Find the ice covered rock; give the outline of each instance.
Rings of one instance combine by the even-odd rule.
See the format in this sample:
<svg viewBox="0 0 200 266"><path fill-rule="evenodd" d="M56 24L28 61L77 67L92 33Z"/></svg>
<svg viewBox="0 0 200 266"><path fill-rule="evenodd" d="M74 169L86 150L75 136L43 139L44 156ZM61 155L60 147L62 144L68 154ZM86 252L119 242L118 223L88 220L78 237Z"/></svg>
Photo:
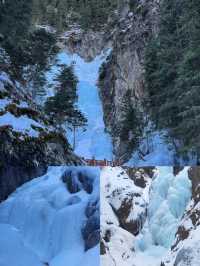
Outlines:
<svg viewBox="0 0 200 266"><path fill-rule="evenodd" d="M86 208L85 215L86 213L87 220L82 230L83 239L85 240L85 250L92 248L98 244L100 240L100 209L99 196L98 198L93 200L89 202Z"/></svg>
<svg viewBox="0 0 200 266"><path fill-rule="evenodd" d="M28 182L22 186L5 201L0 204L0 233L2 224L7 224L20 234L23 244L32 251L33 255L28 254L26 260L26 264L21 264L9 263L12 258L1 266L9 266L13 265L20 266L41 266L40 261L45 263L50 266L63 266L67 265L74 266L80 265L89 266L99 265L99 248L97 236L97 230L99 233L99 223L97 219L99 216L99 200L99 168L77 167L77 175L82 171L82 179L90 177L93 184L93 190L91 194L87 193L83 186L80 191L70 193L62 179L63 174L69 173L76 170L72 167L62 166L64 167L50 167L46 175L37 178ZM13 258L19 256L19 261L24 259L28 251L22 249L22 252L17 252L18 243L12 244L14 238L2 230L2 234L0 234L0 243L6 242L10 248L9 254L13 254ZM88 246L86 250L82 230L87 227ZM1 254L5 252L3 245L0 245L0 263L2 258ZM36 258L35 264L31 264L34 253Z"/></svg>
<svg viewBox="0 0 200 266"><path fill-rule="evenodd" d="M163 261L166 266L195 266L199 265L200 255L199 235L200 233L200 193L199 189L200 181L200 167L191 167L188 172L188 175L191 181L192 185L192 196L190 201L179 224L176 234L176 237L173 244L172 243L171 251L169 251L166 257Z"/></svg>
<svg viewBox="0 0 200 266"><path fill-rule="evenodd" d="M74 167L66 170L62 177L62 180L65 182L70 193L76 193L83 189L88 193L91 194L93 190L93 180L86 170L85 172L84 169L80 169L80 170L75 167Z"/></svg>
<svg viewBox="0 0 200 266"><path fill-rule="evenodd" d="M135 254L134 249L134 243L135 237L141 229L146 219L146 209L148 201L148 194L151 178L145 175L146 182L141 182L146 184L145 189L135 185L134 180L139 175L138 171L132 171L118 167L120 168L106 168L102 170L101 177L101 246L100 244L101 252L101 261L102 265L109 266L123 265L124 266L134 266L134 258ZM128 176L128 171L131 171Z"/></svg>
<svg viewBox="0 0 200 266"><path fill-rule="evenodd" d="M134 178L131 179L125 170L119 168L115 170L110 169L105 171L105 179L107 179L107 183L105 185L107 192L106 198L109 203L119 222L120 226L132 234L137 235L142 227L145 221L146 217L147 203L143 193L145 191L138 186L134 185ZM137 180L137 176L139 175L139 171L135 171L135 180Z"/></svg>

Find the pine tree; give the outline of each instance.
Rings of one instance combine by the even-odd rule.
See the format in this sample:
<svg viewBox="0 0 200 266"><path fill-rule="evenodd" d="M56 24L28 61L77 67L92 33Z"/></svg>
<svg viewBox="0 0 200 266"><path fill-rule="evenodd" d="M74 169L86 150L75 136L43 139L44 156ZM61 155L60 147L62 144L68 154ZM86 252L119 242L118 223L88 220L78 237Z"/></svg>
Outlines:
<svg viewBox="0 0 200 266"><path fill-rule="evenodd" d="M179 140L182 144L181 151L185 153L192 150L196 150L198 154L200 150L199 136L200 138L200 97L199 93L200 89L200 61L199 57L200 51L200 19L199 15L200 9L200 2L195 0L191 1L166 0L162 2L160 29L158 36L148 45L147 49L145 65L146 71L146 83L149 94L149 103L153 119L159 128L167 129L172 137Z"/></svg>
<svg viewBox="0 0 200 266"><path fill-rule="evenodd" d="M129 140L130 146L130 150L132 150L138 146L140 138L142 134L142 127L143 127L141 114L137 105L136 103L134 107L131 102L131 92L129 89L124 96L121 108L122 119L120 127L119 133L121 140L125 141Z"/></svg>
<svg viewBox="0 0 200 266"><path fill-rule="evenodd" d="M65 123L68 123L68 126L73 128L82 127L86 125L87 120L80 111L76 109L77 94L76 89L77 91L77 85L78 81L76 75L75 77L73 66L69 66L61 65L61 70L59 74L55 79L56 83L56 92L55 96L48 98L45 105L45 109L46 113L52 117L54 123L58 125L59 129L62 129L62 125Z"/></svg>
<svg viewBox="0 0 200 266"><path fill-rule="evenodd" d="M59 50L56 44L56 34L50 33L43 29L36 29L29 34L28 46L24 48L28 51L26 58L26 73L24 70L23 77L28 83L32 83L33 90L32 92L33 100L39 95L44 94L44 88L46 84L46 79L45 74L46 72L54 61L56 55Z"/></svg>
<svg viewBox="0 0 200 266"><path fill-rule="evenodd" d="M178 96L179 114L178 112L179 122L174 129L176 135L183 140L184 144L184 148L187 150L196 148L200 152L200 145L199 141L200 133L200 97L199 93L200 89L200 60L199 56L200 50L200 17L199 19L200 6L199 2L195 1L184 1L184 7L181 18L181 32L184 45L182 60L179 66L178 71L178 78L176 82L175 90L177 91Z"/></svg>
<svg viewBox="0 0 200 266"><path fill-rule="evenodd" d="M23 47L27 44L27 38L29 30L31 23L32 0L28 1L24 0L7 0L3 3L2 1L0 4L0 32L4 38L1 42L2 47L4 48L11 58L13 74L16 79L20 78L23 68L26 64L26 52Z"/></svg>

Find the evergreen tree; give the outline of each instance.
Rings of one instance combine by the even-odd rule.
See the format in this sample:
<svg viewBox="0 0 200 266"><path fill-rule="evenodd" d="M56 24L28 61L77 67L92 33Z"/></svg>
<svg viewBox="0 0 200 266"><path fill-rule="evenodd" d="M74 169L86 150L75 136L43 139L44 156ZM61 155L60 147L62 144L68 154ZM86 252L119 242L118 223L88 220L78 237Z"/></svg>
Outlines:
<svg viewBox="0 0 200 266"><path fill-rule="evenodd" d="M28 50L26 60L27 60L26 65L27 63L26 69L23 73L23 77L28 83L32 83L33 90L32 93L34 99L38 96L44 94L44 88L46 84L46 80L45 75L46 72L54 61L56 55L58 51L58 48L56 44L56 35L47 31L43 29L39 29L32 31L29 35L28 43L28 47L23 48Z"/></svg>
<svg viewBox="0 0 200 266"><path fill-rule="evenodd" d="M48 98L45 105L45 109L46 113L52 117L54 124L58 125L60 129L62 129L62 125L67 122L69 126L74 128L81 127L85 126L87 121L81 112L76 108L77 94L76 92L78 80L74 73L73 66L69 66L61 65L61 70L59 74L55 80L57 83L56 88L56 92L55 96Z"/></svg>
<svg viewBox="0 0 200 266"><path fill-rule="evenodd" d="M11 63L11 72L12 76L16 79L39 84L39 80L41 81L41 85L44 81L44 74L42 77L42 72L48 69L50 63L52 59L58 51L56 44L56 38L55 34L48 32L43 29L36 29L32 23L33 19L33 11L34 13L33 3L35 4L35 0L28 1L24 0L18 0L20 1L12 0L8 0L0 3L0 31L1 37L1 45L6 51L10 57ZM38 0L36 2L40 7Z"/></svg>
<svg viewBox="0 0 200 266"><path fill-rule="evenodd" d="M131 92L129 89L124 96L121 108L122 120L121 122L120 137L123 141L125 141L129 140L130 146L130 150L132 150L138 146L142 133L142 126L143 128L141 114L137 105L137 103L134 107L131 102Z"/></svg>
<svg viewBox="0 0 200 266"><path fill-rule="evenodd" d="M20 78L23 68L26 64L26 52L27 52L24 48L25 45L27 45L27 38L29 30L31 23L32 0L28 1L24 0L7 0L0 3L0 32L3 37L2 42L1 40L1 45L6 51L9 55L11 59L12 65L13 74L15 78Z"/></svg>
<svg viewBox="0 0 200 266"><path fill-rule="evenodd" d="M152 117L158 127L168 129L172 137L180 140L182 144L181 152L187 152L191 150L196 150L199 154L200 148L199 140L200 136L200 97L199 93L200 89L200 61L199 57L200 49L200 2L195 0L191 1L166 0L162 2L161 13L160 30L157 38L151 41L147 48L145 64L146 72L146 83L149 94L149 106L152 113Z"/></svg>
<svg viewBox="0 0 200 266"><path fill-rule="evenodd" d="M56 27L58 31L61 31L67 27L66 22L66 18L70 12L71 16L70 19L81 25L82 28L85 29L92 28L96 30L106 24L108 18L111 14L117 7L118 0L86 0L82 1L78 0L58 0L60 1L54 0L51 1L47 0L35 0L34 2L33 15L34 13L33 20L36 21L40 21L40 23L48 24Z"/></svg>

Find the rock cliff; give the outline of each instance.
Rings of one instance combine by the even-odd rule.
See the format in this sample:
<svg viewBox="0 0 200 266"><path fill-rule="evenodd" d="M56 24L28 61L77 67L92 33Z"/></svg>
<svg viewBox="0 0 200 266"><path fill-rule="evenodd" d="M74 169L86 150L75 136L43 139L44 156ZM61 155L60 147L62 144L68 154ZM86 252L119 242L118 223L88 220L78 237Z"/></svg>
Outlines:
<svg viewBox="0 0 200 266"><path fill-rule="evenodd" d="M107 131L111 134L114 148L113 152L117 159L121 159L123 162L128 160L133 152L137 147L136 136L134 132L138 126L140 128L139 135L142 136L145 125L148 121L144 106L144 102L147 96L147 92L145 88L144 73L144 66L145 48L150 38L158 33L159 9L159 0L153 0L149 1L143 0L134 1L122 0L118 2L118 7L109 17L107 23L99 29L91 29L85 30L81 29L80 25L72 25L69 30L62 34L59 40L60 47L67 50L72 53L77 53L87 61L91 61L105 49L110 49L110 53L106 61L102 66L100 71L98 84L100 96L102 101L104 114L104 119ZM123 136L123 131L126 126L124 120L129 109L125 110L124 105L129 105L138 115L134 125L130 126L126 129L126 137ZM129 95L128 100L125 98L128 92Z"/></svg>
<svg viewBox="0 0 200 266"><path fill-rule="evenodd" d="M131 128L128 138L124 139L120 136L123 126L123 119L126 114L124 111L124 99L128 90L130 93L130 104L135 110L139 110L143 117L139 123L143 125L145 121L146 117L143 103L147 95L145 88L144 75L144 65L145 47L152 35L156 34L158 30L159 10L159 0L152 0L150 1L135 1L134 5L128 1L124 1L118 11L118 21L113 39L112 52L101 70L99 81L100 93L103 105L105 122L108 130L112 135L114 147L114 153L117 158L121 158L123 161L128 159L133 151L132 148L130 150L130 144L133 140L134 136L131 136Z"/></svg>
<svg viewBox="0 0 200 266"><path fill-rule="evenodd" d="M4 199L19 186L37 176L44 174L49 165L71 165L82 164L82 161L73 152L65 137L54 128L49 119L42 114L42 113L32 101L31 98L27 92L20 84L13 81L10 78L5 72L1 72L0 75L0 185L1 189L0 196L0 201Z"/></svg>

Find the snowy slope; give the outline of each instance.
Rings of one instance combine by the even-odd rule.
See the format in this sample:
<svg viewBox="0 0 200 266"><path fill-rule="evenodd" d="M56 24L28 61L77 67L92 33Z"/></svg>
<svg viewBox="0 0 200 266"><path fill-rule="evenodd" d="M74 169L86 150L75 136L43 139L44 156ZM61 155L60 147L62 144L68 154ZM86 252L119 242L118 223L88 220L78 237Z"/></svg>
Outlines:
<svg viewBox="0 0 200 266"><path fill-rule="evenodd" d="M39 118L38 114L38 120L34 119L34 116L30 117L31 112L34 114L36 111L31 108L29 100L28 95L29 94L24 92L22 87L19 86L19 84L12 82L10 76L4 72L0 72L0 95L1 93L0 102L0 126L9 126L16 132L33 137L38 137L41 130L47 130L43 122ZM19 113L23 111L23 115ZM29 102L29 106L28 103Z"/></svg>
<svg viewBox="0 0 200 266"><path fill-rule="evenodd" d="M131 167L146 166L157 165L155 166L174 165L176 154L173 145L166 143L166 136L167 135L162 132L156 131L151 133L151 135L148 139L146 138L143 139L140 144L139 149L134 152L131 159L127 162L127 165ZM139 151L143 152L144 156L141 156L140 152Z"/></svg>
<svg viewBox="0 0 200 266"><path fill-rule="evenodd" d="M134 266L134 260L135 256L134 251L134 243L135 237L133 233L137 234L137 230L141 227L146 218L146 208L148 200L148 194L150 182L150 177L147 181L146 186L144 189L135 185L133 180L131 180L124 170L120 167L116 168L110 168L106 167L101 173L101 249L101 265L106 266ZM127 205L127 209L123 207Z"/></svg>
<svg viewBox="0 0 200 266"><path fill-rule="evenodd" d="M99 200L99 169L95 168L79 167L50 167L46 175L35 179L23 185L4 202L0 204L0 266L9 266L13 265L18 266L39 266L43 265L56 266L79 266L77 265L90 266L99 265L99 246L97 245L85 252L85 243L82 235L82 231L87 221L86 210L88 203ZM86 177L92 188L89 194L84 187L84 179L81 184L77 179L79 176ZM72 182L71 186L75 186L76 190L69 192L68 183L64 183L61 177L64 174L66 181Z"/></svg>
<svg viewBox="0 0 200 266"><path fill-rule="evenodd" d="M148 123L150 124L145 128L143 133L143 137L140 142L138 149L134 151L130 159L126 164L127 166L132 167L137 167L142 166L142 167L155 165L156 166L162 166L183 165L185 166L190 165L196 165L196 156L191 153L188 153L187 158L183 158L179 155L178 155L174 144L175 140L169 140L169 135L167 130L156 130L152 123ZM176 140L176 148L180 145Z"/></svg>
<svg viewBox="0 0 200 266"><path fill-rule="evenodd" d="M85 62L81 57L76 54L68 54L67 52L63 52L58 55L58 62L60 63L69 65L73 63L75 68L75 72L79 80L78 87L78 107L84 114L88 120L88 125L86 130L81 129L77 131L75 153L82 157L89 159L93 157L93 156L97 159L112 159L112 148L111 139L109 135L105 131L105 127L103 119L103 114L102 105L99 97L98 90L96 84L98 77L98 72L100 67L102 63L105 59L108 53L99 55L91 62ZM58 70L55 65L48 74L49 81L51 81ZM70 142L73 143L73 137L71 132L69 131L67 136ZM49 91L49 95L53 95L53 91Z"/></svg>

